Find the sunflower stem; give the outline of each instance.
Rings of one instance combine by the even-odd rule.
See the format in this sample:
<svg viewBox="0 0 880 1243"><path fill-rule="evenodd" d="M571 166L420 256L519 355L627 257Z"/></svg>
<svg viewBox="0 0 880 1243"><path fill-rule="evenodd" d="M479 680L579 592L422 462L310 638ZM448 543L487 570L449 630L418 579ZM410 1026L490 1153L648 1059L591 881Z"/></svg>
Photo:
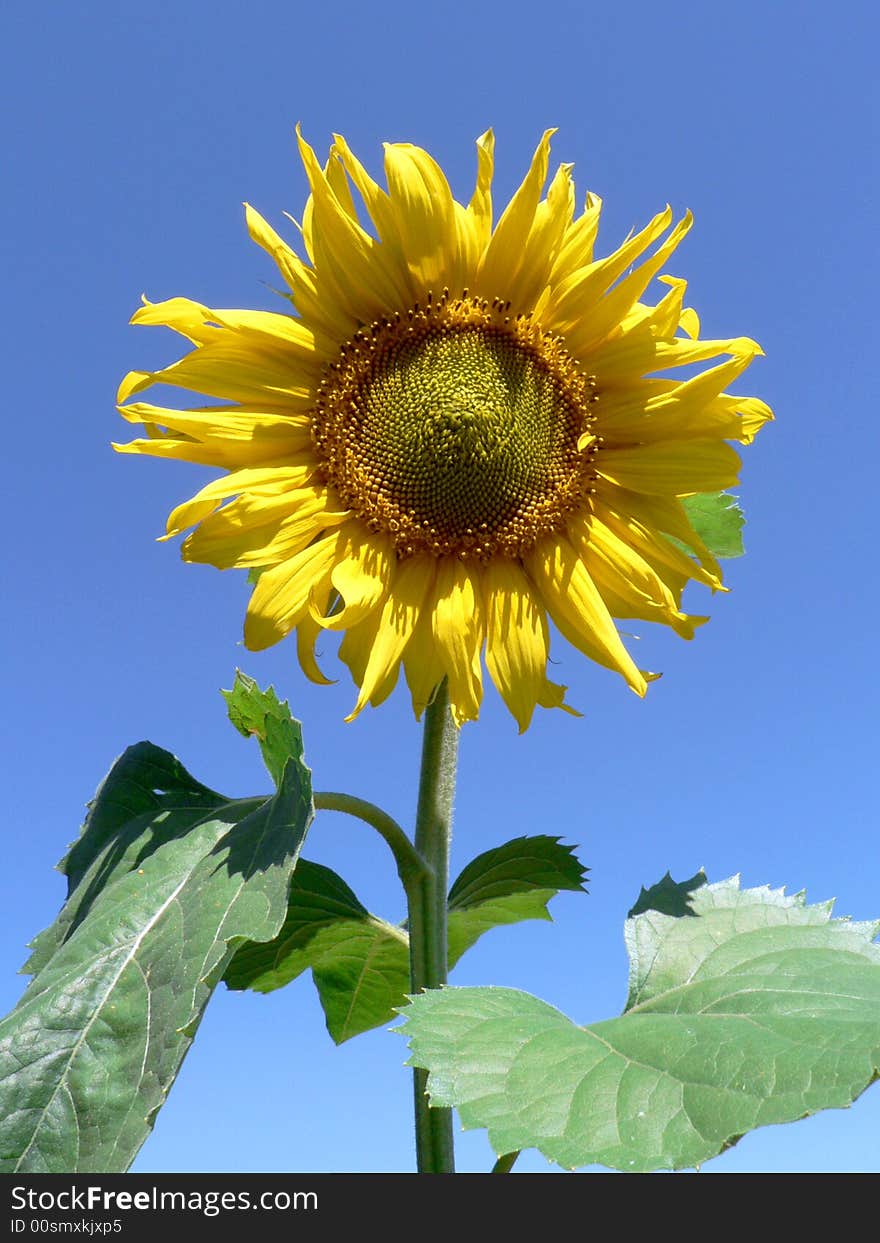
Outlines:
<svg viewBox="0 0 880 1243"><path fill-rule="evenodd" d="M425 715L415 839L416 850L429 869L423 876L412 878L407 885L409 912L411 983L413 993L446 984L448 968L447 921L447 899L449 860L459 732L450 714L448 685L444 679ZM419 1173L454 1173L454 1148L451 1110L430 1108L426 1093L427 1071L414 1068L414 1094L417 1164Z"/></svg>

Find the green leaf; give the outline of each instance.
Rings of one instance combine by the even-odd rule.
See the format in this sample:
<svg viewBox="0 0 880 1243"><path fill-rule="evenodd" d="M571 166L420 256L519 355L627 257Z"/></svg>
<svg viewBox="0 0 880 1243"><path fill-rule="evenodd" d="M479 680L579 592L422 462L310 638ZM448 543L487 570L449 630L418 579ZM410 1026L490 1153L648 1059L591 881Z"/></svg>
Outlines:
<svg viewBox="0 0 880 1243"><path fill-rule="evenodd" d="M68 878L68 899L54 922L31 942L32 953L22 971L35 976L89 911L95 899L112 881L138 867L140 863L169 839L182 836L208 814L229 800L194 779L175 756L146 741L128 748L114 764L91 803L79 837L58 867Z"/></svg>
<svg viewBox="0 0 880 1243"><path fill-rule="evenodd" d="M763 888L742 891L736 879L688 890L693 917L673 916L651 909L629 919L625 933L631 959L630 1000L623 1016L583 1028L535 997L509 989L450 988L421 994L404 1011L413 1064L429 1070L428 1089L433 1105L458 1108L464 1127L486 1127L496 1154L532 1147L569 1169L594 1163L629 1171L699 1166L757 1127L797 1119L822 1109L848 1106L880 1073L880 947L873 940L879 926L831 918L831 904L806 907L804 897Z"/></svg>
<svg viewBox="0 0 880 1243"><path fill-rule="evenodd" d="M245 940L271 940L284 922L290 878L312 813L309 771L299 760L288 763L278 792L270 799L228 800L196 782L172 755L144 742L124 753L101 786L82 831L65 864L72 892L54 925L36 940L29 968L37 972L16 1008L0 1024L0 1172L124 1172L149 1133L194 1036L205 1007L235 948Z"/></svg>
<svg viewBox="0 0 880 1243"><path fill-rule="evenodd" d="M302 859L292 880L286 920L277 937L269 944L247 943L237 951L223 977L230 989L266 992L281 988L311 967L332 1039L338 1043L393 1019L409 988L409 951L406 931L372 916L336 872Z"/></svg>
<svg viewBox="0 0 880 1243"><path fill-rule="evenodd" d="M651 910L673 916L694 916L691 896L694 890L701 887L707 883L706 873L701 869L694 876L683 882L674 882L669 872L656 884L648 889L642 888L635 904L628 913L628 919Z"/></svg>
<svg viewBox="0 0 880 1243"><path fill-rule="evenodd" d="M286 762L290 757L298 761L303 758L303 742L300 724L292 718L287 701L279 702L273 687L262 690L255 680L236 669L233 689L221 691L227 703L227 710L230 721L244 737L257 736L265 764L277 787L280 783Z"/></svg>
<svg viewBox="0 0 880 1243"><path fill-rule="evenodd" d="M406 930L371 916L361 922L345 922L318 935L314 953L313 979L323 1008L329 1033L337 1044L392 1021L409 987L409 946Z"/></svg>
<svg viewBox="0 0 880 1243"><path fill-rule="evenodd" d="M560 837L541 835L529 837L523 836L491 849L474 858L461 872L449 891L449 911L470 909L486 902L536 890L583 890L586 870L574 853L574 847L562 845Z"/></svg>
<svg viewBox="0 0 880 1243"><path fill-rule="evenodd" d="M742 531L745 524L744 515L736 497L730 493L724 491L694 495L682 498L682 504L692 526L713 555L719 558L735 558L744 555Z"/></svg>
<svg viewBox="0 0 880 1243"><path fill-rule="evenodd" d="M236 953L223 978L230 988L267 992L283 986L311 967L331 1037L338 1043L393 1020L410 988L408 935L404 925L393 925L370 914L342 879L328 868L302 860L292 882L287 919L279 935L269 944L245 945ZM449 964L451 969L466 950L491 928L528 919L550 919L546 904L560 889L581 890L584 870L570 848L560 845L557 837L519 838L474 859L457 878L449 894Z"/></svg>
<svg viewBox="0 0 880 1243"><path fill-rule="evenodd" d="M482 854L469 863L454 882L449 894L449 963L451 968L483 934L493 928L530 919L552 920L546 905L560 890L583 891L585 870L570 847L561 845L559 837L536 836L518 838Z"/></svg>
<svg viewBox="0 0 880 1243"><path fill-rule="evenodd" d="M249 988L261 992L272 991L289 983L312 965L312 956L308 946L320 932L341 923L359 922L371 918L344 880L328 868L301 858L291 882L286 919L277 936L270 943L247 943L240 947L225 970L224 981L232 990Z"/></svg>

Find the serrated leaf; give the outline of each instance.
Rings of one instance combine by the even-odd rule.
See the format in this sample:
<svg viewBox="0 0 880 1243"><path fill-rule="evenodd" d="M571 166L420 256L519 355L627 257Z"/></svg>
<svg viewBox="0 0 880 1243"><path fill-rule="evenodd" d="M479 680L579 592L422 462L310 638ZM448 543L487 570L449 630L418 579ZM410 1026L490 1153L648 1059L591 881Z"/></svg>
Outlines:
<svg viewBox="0 0 880 1243"><path fill-rule="evenodd" d="M694 876L683 882L675 882L668 871L658 884L646 889L642 887L637 901L628 913L628 919L651 910L673 916L690 916L694 914L691 896L694 890L707 884L707 876L701 868Z"/></svg>
<svg viewBox="0 0 880 1243"><path fill-rule="evenodd" d="M597 1163L627 1171L697 1167L757 1127L794 1120L822 1109L848 1106L880 1073L880 947L873 940L879 926L831 919L830 904L807 907L803 898L764 888L742 891L736 879L692 889L692 919L650 910L627 921L627 942L632 957L631 1002L623 1016L581 1028L552 1007L527 994L507 989L452 988L420 994L404 1011L413 1064L429 1070L428 1090L435 1107L457 1107L465 1127L486 1127L496 1154L532 1147L568 1168Z"/></svg>
<svg viewBox="0 0 880 1243"><path fill-rule="evenodd" d="M519 838L479 855L465 867L450 889L448 934L450 968L486 932L493 928L530 919L552 920L546 905L560 890L584 891L585 870L571 847L562 845L558 837L540 835Z"/></svg>
<svg viewBox="0 0 880 1243"><path fill-rule="evenodd" d="M519 837L477 856L462 870L449 891L449 911L467 909L495 899L536 890L583 890L586 870L570 846L562 845L559 836L536 835Z"/></svg>
<svg viewBox="0 0 880 1243"><path fill-rule="evenodd" d="M368 913L342 879L328 868L302 860L293 879L287 918L281 932L271 944L243 946L233 958L223 978L230 988L267 992L283 986L311 967L330 1033L337 1043L392 1021L410 989L408 936L404 925L393 925ZM584 870L570 847L562 846L556 837L519 838L474 859L459 876L449 893L449 969L483 934L493 928L529 919L550 919L546 904L560 889L582 890Z"/></svg>
<svg viewBox="0 0 880 1243"><path fill-rule="evenodd" d="M688 518L696 533L714 556L726 559L736 558L745 554L742 534L745 518L737 497L730 493L721 491L692 495L681 499Z"/></svg>
<svg viewBox="0 0 880 1243"><path fill-rule="evenodd" d="M233 689L220 691L226 701L229 720L244 737L255 736L259 743L264 762L277 787L288 759L302 760L303 742L300 724L292 718L287 701L279 701L272 685L262 691L255 680L236 669Z"/></svg>
<svg viewBox="0 0 880 1243"><path fill-rule="evenodd" d="M228 800L195 782L174 757L149 744L140 744L121 757L101 787L81 837L65 862L74 888L56 923L37 940L30 966L39 969L16 1008L0 1024L0 1170L38 1172L117 1172L126 1170L146 1138L174 1080L212 992L235 948L245 940L271 940L284 921L290 877L312 813L309 772L301 762L289 762L277 793L271 799Z"/></svg>

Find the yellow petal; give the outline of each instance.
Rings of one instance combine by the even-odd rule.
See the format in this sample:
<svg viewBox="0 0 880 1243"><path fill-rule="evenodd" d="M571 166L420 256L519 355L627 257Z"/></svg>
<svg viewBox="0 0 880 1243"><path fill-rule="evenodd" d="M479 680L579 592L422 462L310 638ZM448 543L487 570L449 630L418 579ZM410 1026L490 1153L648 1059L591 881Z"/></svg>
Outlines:
<svg viewBox="0 0 880 1243"><path fill-rule="evenodd" d="M618 579L613 585L607 575L595 574L595 581L612 616L621 619L644 621L667 626L680 637L686 640L693 640L697 628L709 621L708 615L689 615L677 610L673 612L664 611L662 607L641 596Z"/></svg>
<svg viewBox="0 0 880 1243"><path fill-rule="evenodd" d="M706 361L725 355L740 355L751 352L753 357L763 353L759 345L748 338L692 341L680 338L665 340L659 338L650 321L644 321L620 337L603 343L590 355L589 370L595 375L600 388L611 389L615 384L630 383L647 374Z"/></svg>
<svg viewBox="0 0 880 1243"><path fill-rule="evenodd" d="M210 309L189 299L177 297L158 303L151 303L144 297L144 305L135 312L130 321L133 325L158 325L172 328L197 345L213 344L224 330L245 336L256 350L264 350L288 362L295 358L298 367L310 367L317 374L325 361L337 352L332 339L319 336L293 316L270 312L233 309Z"/></svg>
<svg viewBox="0 0 880 1243"><path fill-rule="evenodd" d="M218 330L216 323L211 323L211 314L207 308L186 298L177 297L153 304L143 295L142 300L143 304L131 317L130 323L134 325L155 325L169 327L184 336L194 344L204 344L216 337Z"/></svg>
<svg viewBox="0 0 880 1243"><path fill-rule="evenodd" d="M331 574L340 539L340 532L335 532L311 545L290 559L263 572L256 583L246 614L244 636L245 646L251 650L262 650L281 640L302 619L308 616L309 597L313 592L316 596L322 588L329 592Z"/></svg>
<svg viewBox="0 0 880 1243"><path fill-rule="evenodd" d="M742 397L725 394L715 400L710 408L713 411L734 411L739 418L741 425L740 432L737 438L745 445L751 444L758 433L766 423L774 420L774 414L768 405L757 397Z"/></svg>
<svg viewBox="0 0 880 1243"><path fill-rule="evenodd" d="M314 468L313 464L296 466L248 468L237 471L213 481L201 489L195 496L172 511L168 518L165 539L170 538L207 517L227 498L246 492L265 497L286 494L305 483Z"/></svg>
<svg viewBox="0 0 880 1243"><path fill-rule="evenodd" d="M544 133L533 157L529 171L500 218L487 247L476 280L476 290L486 296L508 298L507 288L519 265L525 243L531 229L548 171L550 140L556 129L549 129Z"/></svg>
<svg viewBox="0 0 880 1243"><path fill-rule="evenodd" d="M303 671L309 680L318 685L334 685L334 679L330 679L325 676L318 665L315 655L315 645L318 638L323 632L321 627L309 616L304 616L298 622L296 628L297 658Z"/></svg>
<svg viewBox="0 0 880 1243"><path fill-rule="evenodd" d="M576 270L560 282L554 291L546 312L546 326L565 333L586 319L593 311L600 298L626 270L671 224L672 216L671 208L667 206L663 212L657 214L643 230L623 243L612 255Z"/></svg>
<svg viewBox="0 0 880 1243"><path fill-rule="evenodd" d="M433 699L435 691L446 675L434 637L431 610L424 607L404 654L404 667L416 719L420 720L425 709Z"/></svg>
<svg viewBox="0 0 880 1243"><path fill-rule="evenodd" d="M545 680L542 690L538 698L538 705L547 709L560 709L572 716L579 718L584 714L563 700L568 687L567 686L555 683L549 680Z"/></svg>
<svg viewBox="0 0 880 1243"><path fill-rule="evenodd" d="M341 207L352 219L357 220L357 213L345 167L341 160L334 139L334 144L324 170L328 184Z"/></svg>
<svg viewBox="0 0 880 1243"><path fill-rule="evenodd" d="M344 634L338 650L339 659L346 665L356 686L360 687L363 681L369 659L376 637L381 619L381 612L377 612L364 618L361 622L347 629Z"/></svg>
<svg viewBox="0 0 880 1243"><path fill-rule="evenodd" d="M418 300L430 290L437 296L445 286L454 291L464 287L464 265L459 251L455 207L451 191L442 169L424 150L411 144L385 143L385 170L397 232L401 240L413 291Z"/></svg>
<svg viewBox="0 0 880 1243"><path fill-rule="evenodd" d="M433 609L433 631L440 658L448 678L451 710L457 726L477 718L482 697L482 675L480 655L484 637L484 621L480 578L482 569L451 556L438 559Z"/></svg>
<svg viewBox="0 0 880 1243"><path fill-rule="evenodd" d="M313 285L313 276L292 249L256 210L250 204L245 203L246 224L251 239L272 257L292 291L296 292L303 281L307 286Z"/></svg>
<svg viewBox="0 0 880 1243"><path fill-rule="evenodd" d="M203 407L182 410L156 406L145 402L134 402L117 409L128 422L159 425L197 439L216 438L245 443L257 439L275 439L286 443L295 450L310 442L311 419L300 412L285 413L274 410L261 410L239 406L225 406Z"/></svg>
<svg viewBox="0 0 880 1243"><path fill-rule="evenodd" d="M313 618L325 629L344 630L358 623L380 605L387 592L394 560L394 547L389 537L373 534L358 521L346 524L344 544L341 545L331 578L332 586L344 602L343 607L329 616L323 616L313 608Z"/></svg>
<svg viewBox="0 0 880 1243"><path fill-rule="evenodd" d="M338 202L312 149L297 130L299 150L314 199L313 247L316 273L345 312L359 322L369 322L406 304L407 290L380 243L365 232Z"/></svg>
<svg viewBox="0 0 880 1243"><path fill-rule="evenodd" d="M601 595L578 554L564 537L555 535L543 539L525 560L526 567L550 615L564 637L575 647L597 663L620 673L635 692L642 697L646 691L645 676L638 670L624 646Z"/></svg>
<svg viewBox="0 0 880 1243"><path fill-rule="evenodd" d="M357 320L353 319L331 299L324 299L319 295L314 271L305 264L258 212L249 205L245 203L246 221L250 238L273 258L292 292L292 299L296 307L307 320L309 325L321 330L331 339L344 340L357 328Z"/></svg>
<svg viewBox="0 0 880 1243"><path fill-rule="evenodd" d="M477 139L478 168L475 188L467 209L468 215L471 219L480 257L489 243L492 232L492 203L491 188L494 171L494 133L490 128Z"/></svg>
<svg viewBox="0 0 880 1243"><path fill-rule="evenodd" d="M704 617L691 617L677 609L677 601L664 581L644 559L622 539L594 517L573 522L569 528L569 535L613 616L640 619L666 624L683 638L692 639L696 626L708 619Z"/></svg>
<svg viewBox="0 0 880 1243"><path fill-rule="evenodd" d="M145 454L198 462L233 470L244 466L298 464L314 456L310 431L311 420L302 414L250 410L237 406L206 407L188 410L166 409L142 401L119 407L120 414L131 423L143 423L151 439L113 446L120 452Z"/></svg>
<svg viewBox="0 0 880 1243"><path fill-rule="evenodd" d="M334 133L334 147L344 167L362 198L368 213L384 246L393 254L399 266L404 266L404 261L396 228L395 215L389 196L369 175L362 164L351 151L344 137Z"/></svg>
<svg viewBox="0 0 880 1243"><path fill-rule="evenodd" d="M567 334L567 347L572 354L582 356L593 348L616 328L693 225L693 216L688 212L652 256L612 288Z"/></svg>
<svg viewBox="0 0 880 1243"><path fill-rule="evenodd" d="M349 511L333 509L328 488L304 486L278 497L268 498L246 494L205 518L183 544L181 554L185 561L211 564L220 569L268 567L289 559L305 547L324 530L341 524L351 517Z"/></svg>
<svg viewBox="0 0 880 1243"><path fill-rule="evenodd" d="M669 292L653 307L637 301L623 318L622 327L625 332L630 323L647 320L655 336L665 339L674 339L684 314L683 303L688 281L665 274L658 277L658 283L669 285Z"/></svg>
<svg viewBox="0 0 880 1243"><path fill-rule="evenodd" d="M195 349L178 362L156 372L130 372L123 381L118 393L118 405L155 382L172 385L226 400L249 404L281 404L306 409L314 400L310 371L304 372L293 355L286 359L281 357L271 358L254 350L252 346L233 333L219 333L211 343Z"/></svg>
<svg viewBox="0 0 880 1243"><path fill-rule="evenodd" d="M740 463L739 455L725 442L694 439L683 441L670 441L621 449L603 448L596 460L595 467L600 476L628 489L649 494L682 496L728 488L738 482Z"/></svg>
<svg viewBox="0 0 880 1243"><path fill-rule="evenodd" d="M537 205L533 221L521 253L517 270L510 277L505 295L518 310L527 312L533 309L544 291L550 296L548 285L553 264L574 211L574 188L571 174L572 164L561 164L548 190L547 197Z"/></svg>
<svg viewBox="0 0 880 1243"><path fill-rule="evenodd" d="M599 402L597 409L599 429L606 442L655 442L659 440L702 438L737 439L748 443L767 419L745 423L739 412L741 405L749 400L717 401L724 389L740 375L754 358L754 352L738 352L734 357L679 384L669 381L641 382L622 394L619 390Z"/></svg>
<svg viewBox="0 0 880 1243"><path fill-rule="evenodd" d="M361 682L360 692L354 710L345 720L352 721L375 695L387 690L388 679L397 676L401 658L414 630L426 595L433 581L433 558L414 556L395 564L389 590L381 611L377 610L367 621L376 620L376 628ZM367 623L362 624L346 634L353 635Z"/></svg>
<svg viewBox="0 0 880 1243"><path fill-rule="evenodd" d="M647 497L621 492L618 497L604 493L594 498L593 509L599 521L622 539L660 573L659 567L665 566L677 574L703 583L715 590L723 589L718 565L698 539L679 504L677 520L674 507L677 503L663 498ZM701 566L660 532L665 532L693 547L699 553L706 552ZM653 515L657 522L649 521Z"/></svg>
<svg viewBox="0 0 880 1243"><path fill-rule="evenodd" d="M264 442L231 446L229 442L210 440L204 442L164 435L154 436L150 427L150 438L136 440L123 444L113 442L111 446L118 453L151 456L232 470L240 466L251 466L286 465L304 454L291 453L289 446L280 446L276 441L274 447Z"/></svg>
<svg viewBox="0 0 880 1243"><path fill-rule="evenodd" d="M561 246L554 261L550 275L550 284L554 288L571 273L592 263L594 246L599 226L602 202L601 198L588 192L583 213L567 229Z"/></svg>
<svg viewBox="0 0 880 1243"><path fill-rule="evenodd" d="M246 338L253 348L284 359L295 357L298 368L309 368L318 376L325 362L336 355L338 347L337 338L308 327L303 321L292 316L263 311L253 311L224 308L210 311L213 322Z"/></svg>
<svg viewBox="0 0 880 1243"><path fill-rule="evenodd" d="M721 587L721 570L717 560L695 533L682 503L676 498L665 498L636 493L603 485L598 503L617 514L625 514L643 529L666 534L686 545L691 550L707 574L699 579L714 590ZM691 570L688 576L695 577Z"/></svg>
<svg viewBox="0 0 880 1243"><path fill-rule="evenodd" d="M483 577L487 623L486 663L488 671L511 713L517 721L521 734L528 728L536 705L546 698L557 698L547 687L548 631L546 617L541 601L518 564L509 559L499 557L491 560L484 568Z"/></svg>
<svg viewBox="0 0 880 1243"><path fill-rule="evenodd" d="M155 438L139 439L123 444L112 443L112 448L117 452L125 454L138 454L220 468L231 471L241 466L281 466L304 460L312 452L303 450L293 454L289 447L258 442L233 447L227 442L212 440L202 442L169 435Z"/></svg>

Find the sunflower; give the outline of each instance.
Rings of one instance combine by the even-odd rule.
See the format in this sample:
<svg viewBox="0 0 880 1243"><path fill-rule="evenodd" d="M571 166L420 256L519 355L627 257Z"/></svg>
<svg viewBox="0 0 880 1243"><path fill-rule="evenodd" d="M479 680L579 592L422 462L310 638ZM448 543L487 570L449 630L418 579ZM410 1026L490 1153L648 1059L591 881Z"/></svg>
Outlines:
<svg viewBox="0 0 880 1243"><path fill-rule="evenodd" d="M170 513L165 539L194 527L181 547L184 560L258 571L245 622L245 646L263 650L295 630L301 667L313 681L327 683L314 657L322 630L343 632L339 652L360 691L351 717L389 696L403 667L418 717L445 676L458 725L480 713L484 666L523 731L537 706L565 707L565 688L548 680L549 621L580 653L619 674L640 697L652 676L636 667L612 619L658 621L688 640L705 618L681 611L681 593L690 580L721 589L720 567L692 527L680 498L726 488L738 480L739 457L728 441L749 443L772 414L763 401L724 392L761 350L751 339L700 340L697 314L683 305L686 282L659 272L692 226L689 212L676 224L668 206L606 258L593 258L602 201L590 193L577 215L571 164L560 165L546 190L552 129L544 134L521 184L493 227L493 135L478 138L476 187L466 207L454 199L445 175L428 153L411 144L385 144L386 190L375 182L339 135L324 167L298 131L299 150L311 190L300 228L304 259L246 204L249 235L277 262L294 314L211 309L183 297L141 307L131 322L171 327L194 347L181 360L157 372L129 372L119 393L120 413L146 435L116 449L223 468L227 473ZM222 401L181 411L128 400L158 382ZM667 287L654 306L642 299L657 276Z"/></svg>

